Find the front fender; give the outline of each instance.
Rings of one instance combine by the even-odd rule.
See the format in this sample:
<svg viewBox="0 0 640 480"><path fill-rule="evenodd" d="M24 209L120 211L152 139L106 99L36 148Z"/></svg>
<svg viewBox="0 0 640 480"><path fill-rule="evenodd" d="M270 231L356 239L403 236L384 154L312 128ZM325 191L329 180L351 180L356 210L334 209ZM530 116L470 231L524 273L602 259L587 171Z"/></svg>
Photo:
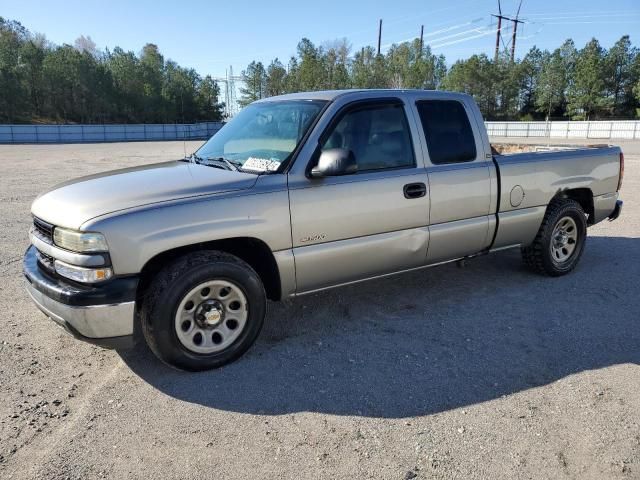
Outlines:
<svg viewBox="0 0 640 480"><path fill-rule="evenodd" d="M115 275L137 274L150 259L163 252L177 248L211 241L237 237L252 237L261 240L273 251L291 249L290 218L287 192L286 188L205 198L179 203L159 205L92 220L83 225L83 229L101 232L106 236Z"/></svg>

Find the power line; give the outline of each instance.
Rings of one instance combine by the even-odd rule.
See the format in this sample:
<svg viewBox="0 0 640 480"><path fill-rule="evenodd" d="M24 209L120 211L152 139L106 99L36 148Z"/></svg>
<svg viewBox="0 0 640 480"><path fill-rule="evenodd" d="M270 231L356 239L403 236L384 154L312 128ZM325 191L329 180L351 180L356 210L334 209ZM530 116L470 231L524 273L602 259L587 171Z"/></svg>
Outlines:
<svg viewBox="0 0 640 480"><path fill-rule="evenodd" d="M480 31L476 34L471 36L439 44L431 45L431 47L435 49L457 44L461 43L478 38L484 37L495 33L491 30L486 30L484 31Z"/></svg>
<svg viewBox="0 0 640 480"><path fill-rule="evenodd" d="M459 29L482 21L484 19L481 17L473 20L434 31L429 33L425 33L424 38L436 36L440 34L445 33ZM382 49L389 47L394 44L402 43L414 40L417 37L412 36L406 38L388 43L382 45ZM441 37L439 38L429 40L432 43L437 42L449 37ZM469 33L474 32L478 29L471 29L460 33Z"/></svg>
<svg viewBox="0 0 640 480"><path fill-rule="evenodd" d="M483 17L479 17L470 21L448 27L428 33L424 36L428 37L437 35L441 33L446 33L446 32L454 30L480 22L483 20Z"/></svg>
<svg viewBox="0 0 640 480"><path fill-rule="evenodd" d="M552 22L546 23L543 25L568 25L591 24L628 24L639 23L640 19L633 20L608 20L596 21L598 20L590 21L564 22Z"/></svg>
<svg viewBox="0 0 640 480"><path fill-rule="evenodd" d="M620 17L639 16L640 12L628 12L630 13L608 14L586 14L564 15L556 16L540 17L536 17L533 21L537 22L545 20L555 20L559 19L562 20L567 19L569 20L574 19L597 18L601 18L606 17L611 18Z"/></svg>
<svg viewBox="0 0 640 480"><path fill-rule="evenodd" d="M447 40L465 35L470 34L480 33L481 31L485 31L483 26L479 28L477 28L463 31L458 33L440 37L431 41L433 43L438 43Z"/></svg>
<svg viewBox="0 0 640 480"><path fill-rule="evenodd" d="M609 10L605 11L583 11L561 12L557 13L553 12L539 13L530 13L526 16L530 17L554 15L554 17L563 16L569 15L570 16L578 14L585 14L602 16L619 15L627 15L631 14L636 15L640 14L636 11L617 11L613 12Z"/></svg>

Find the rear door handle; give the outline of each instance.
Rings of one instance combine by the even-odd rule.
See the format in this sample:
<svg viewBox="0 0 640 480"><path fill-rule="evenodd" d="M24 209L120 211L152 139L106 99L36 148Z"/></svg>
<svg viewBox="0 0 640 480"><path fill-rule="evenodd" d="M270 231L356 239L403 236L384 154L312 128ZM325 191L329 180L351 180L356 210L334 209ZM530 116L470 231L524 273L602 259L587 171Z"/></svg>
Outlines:
<svg viewBox="0 0 640 480"><path fill-rule="evenodd" d="M415 183L407 184L403 187L403 191L405 198L410 199L420 198L426 195L427 189L425 183L419 182L421 183Z"/></svg>

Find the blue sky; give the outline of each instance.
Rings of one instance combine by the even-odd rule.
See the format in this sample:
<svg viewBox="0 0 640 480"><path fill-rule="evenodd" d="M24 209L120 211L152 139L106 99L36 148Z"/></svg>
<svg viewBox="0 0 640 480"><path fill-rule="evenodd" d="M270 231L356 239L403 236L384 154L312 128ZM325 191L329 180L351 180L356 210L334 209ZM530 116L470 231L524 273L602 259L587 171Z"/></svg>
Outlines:
<svg viewBox="0 0 640 480"><path fill-rule="evenodd" d="M158 44L163 54L183 66L195 68L199 73L223 77L230 64L237 75L253 58L267 63L276 56L286 63L301 38L306 36L317 44L347 36L354 49L376 44L378 19L383 18L382 47L418 36L421 24L425 24L425 41L432 45L434 52L446 55L448 64L476 53L492 53L495 40L495 27L489 14L497 11L497 0L397 0L390 2L331 0L316 2L298 0L273 2L244 0L226 1L189 1L177 2L141 0L137 1L112 0L108 1L76 0L49 2L22 0L0 0L0 15L21 21L31 31L43 33L54 43L72 43L79 35L90 35L99 48L118 46L138 52L147 41ZM522 56L532 45L552 49L571 36L580 48L594 35L608 49L622 34L630 34L633 43L640 46L640 0L523 0L520 16L528 22L518 27L517 55ZM519 0L502 0L503 14L515 14Z"/></svg>

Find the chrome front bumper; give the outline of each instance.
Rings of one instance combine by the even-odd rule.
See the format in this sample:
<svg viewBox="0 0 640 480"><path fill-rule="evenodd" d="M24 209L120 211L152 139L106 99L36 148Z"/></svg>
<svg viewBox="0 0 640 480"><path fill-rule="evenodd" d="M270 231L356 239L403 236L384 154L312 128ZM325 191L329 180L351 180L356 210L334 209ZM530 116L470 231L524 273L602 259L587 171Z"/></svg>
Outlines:
<svg viewBox="0 0 640 480"><path fill-rule="evenodd" d="M38 308L55 322L67 330L72 329L71 333L76 333L89 339L95 339L133 335L135 301L110 305L76 306L67 305L53 300L34 288L31 284L27 283L27 291Z"/></svg>
<svg viewBox="0 0 640 480"><path fill-rule="evenodd" d="M100 287L78 286L64 282L45 271L38 265L34 246L27 250L23 263L27 291L38 308L48 317L70 334L82 340L109 348L124 348L134 344L135 304L135 294L137 283L137 278L114 280Z"/></svg>

